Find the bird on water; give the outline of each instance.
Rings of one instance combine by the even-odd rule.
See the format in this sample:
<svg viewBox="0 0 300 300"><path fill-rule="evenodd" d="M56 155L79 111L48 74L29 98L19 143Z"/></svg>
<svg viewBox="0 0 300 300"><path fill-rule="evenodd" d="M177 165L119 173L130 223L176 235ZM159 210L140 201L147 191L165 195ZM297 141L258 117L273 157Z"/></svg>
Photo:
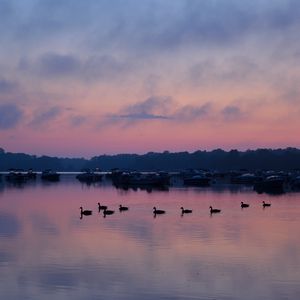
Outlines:
<svg viewBox="0 0 300 300"><path fill-rule="evenodd" d="M181 208L182 214L188 213L192 213L192 210L190 209L184 209L182 206Z"/></svg>
<svg viewBox="0 0 300 300"><path fill-rule="evenodd" d="M156 209L156 207L153 207L153 212L155 215L158 214L165 214L165 211L163 210Z"/></svg>
<svg viewBox="0 0 300 300"><path fill-rule="evenodd" d="M113 210L105 209L104 208L103 213L104 218L106 215L110 215L114 214L115 211Z"/></svg>
<svg viewBox="0 0 300 300"><path fill-rule="evenodd" d="M122 212L120 211L125 211L129 210L129 208L125 206L119 205L119 211Z"/></svg>
<svg viewBox="0 0 300 300"><path fill-rule="evenodd" d="M83 210L83 207L80 207L81 213L81 215L86 215L84 216L92 215L92 210Z"/></svg>
<svg viewBox="0 0 300 300"><path fill-rule="evenodd" d="M246 208L250 206L250 205L243 202L241 202L241 208Z"/></svg>
<svg viewBox="0 0 300 300"><path fill-rule="evenodd" d="M100 205L99 201L98 203L98 211L101 212L99 211L107 209L107 206L103 205Z"/></svg>
<svg viewBox="0 0 300 300"><path fill-rule="evenodd" d="M266 207L270 207L271 205L271 203L265 203L265 201L262 202L263 204L264 209Z"/></svg>
<svg viewBox="0 0 300 300"><path fill-rule="evenodd" d="M219 213L222 211L219 209L213 209L211 205L210 208L210 212L211 214L215 213Z"/></svg>

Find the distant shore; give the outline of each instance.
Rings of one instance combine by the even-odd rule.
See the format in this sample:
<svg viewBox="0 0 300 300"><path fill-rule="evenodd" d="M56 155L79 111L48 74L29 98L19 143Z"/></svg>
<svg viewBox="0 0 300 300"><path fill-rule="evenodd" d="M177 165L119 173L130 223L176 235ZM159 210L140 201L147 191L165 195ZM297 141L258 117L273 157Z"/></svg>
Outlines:
<svg viewBox="0 0 300 300"><path fill-rule="evenodd" d="M14 153L6 152L0 148L0 171L7 171L11 169L18 169L40 171L47 169L51 169L62 172L79 172L84 169L98 170L103 171L109 171L115 168L132 171L156 171L160 170L169 171L178 171L188 169L217 170L221 171L240 170L247 170L251 171L264 170L281 170L285 171L292 170L300 170L300 149L295 148L275 149L261 149L242 151L234 150L226 151L219 149L208 151L199 150L192 153L186 152L173 152L165 151L160 153L156 152L150 152L141 155L135 154L99 155L90 159L80 158L61 158L57 157L29 155L24 153Z"/></svg>

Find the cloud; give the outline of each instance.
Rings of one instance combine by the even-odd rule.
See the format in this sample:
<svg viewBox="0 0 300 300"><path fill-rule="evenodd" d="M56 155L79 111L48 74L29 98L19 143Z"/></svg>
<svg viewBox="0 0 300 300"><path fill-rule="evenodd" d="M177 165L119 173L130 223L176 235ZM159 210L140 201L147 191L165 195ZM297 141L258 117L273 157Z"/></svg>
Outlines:
<svg viewBox="0 0 300 300"><path fill-rule="evenodd" d="M176 120L176 121L187 122L191 122L196 120L200 120L207 117L210 113L212 110L212 104L210 103L206 103L204 104L199 106L191 105L187 105L180 108L173 114L172 118Z"/></svg>
<svg viewBox="0 0 300 300"><path fill-rule="evenodd" d="M224 81L237 82L241 82L243 81L248 83L251 79L251 82L255 81L263 77L265 73L263 69L259 67L258 63L248 57L244 56L234 56L229 59L225 61L226 65L225 69L220 73L220 79Z"/></svg>
<svg viewBox="0 0 300 300"><path fill-rule="evenodd" d="M77 73L80 68L80 63L74 56L70 55L62 55L54 53L48 53L41 56L38 61L38 69L40 74L46 77L57 77L57 76L61 77L75 73Z"/></svg>
<svg viewBox="0 0 300 300"><path fill-rule="evenodd" d="M126 6L123 0L67 0L63 1L57 0L0 0L0 74L0 103L22 103L25 112L35 112L27 124L35 126L58 120L62 121L58 125L68 127L85 125L85 130L100 120L111 124L138 124L145 123L173 127L177 121L181 127L182 123L212 122L220 118L222 122L243 118L249 110L251 103L225 106L230 97L241 98L246 95L258 99L262 98L277 106L274 110L289 113L299 101L298 82L287 84L293 78L299 77L299 59L300 2L296 0L255 0L251 1L225 0L126 0ZM95 111L89 116L81 116L81 99L87 102L87 109L101 108L102 116L95 116ZM73 106L74 112L60 112L54 105ZM10 124L1 114L0 127L11 126L18 123L18 118ZM253 108L250 112L254 120L266 112L266 105L256 116ZM154 96L166 94L174 98L180 96L177 102ZM140 101L130 100L131 104L127 105L129 99L136 99L137 95L153 95L149 98L139 96ZM268 115L261 118L264 122L273 117ZM204 95L205 99L195 102L199 95ZM116 109L106 110L113 105ZM44 109L35 111L36 106ZM212 106L210 99L216 101ZM284 101L277 100L281 96Z"/></svg>
<svg viewBox="0 0 300 300"><path fill-rule="evenodd" d="M249 80L252 83L262 79L265 75L265 71L261 68L258 65L254 60L248 57L242 56L234 56L224 59L208 59L195 63L188 68L187 76L187 80L193 83L191 84L204 86L210 84L221 84L244 83L249 84Z"/></svg>
<svg viewBox="0 0 300 300"><path fill-rule="evenodd" d="M149 120L154 119L152 120L159 119L169 119L169 117L161 115L150 114L146 113L134 113L130 114L126 114L114 116L111 117L115 118L124 119L133 120Z"/></svg>
<svg viewBox="0 0 300 300"><path fill-rule="evenodd" d="M79 115L75 116L72 116L70 119L70 121L71 125L76 127L81 125L85 123L87 121L87 117Z"/></svg>
<svg viewBox="0 0 300 300"><path fill-rule="evenodd" d="M18 47L22 44L40 46L46 45L46 49L53 48L53 41L59 42L64 45L80 46L100 51L106 48L106 53L117 48L122 52L132 50L152 53L164 49L172 51L178 48L196 46L200 48L225 46L241 41L253 35L272 38L272 34L299 26L300 5L298 0L275 0L271 3L266 0L255 0L246 3L239 0L216 1L206 0L149 0L145 1L133 0L127 0L125 6L123 1L117 0L112 1L102 0L53 1L46 0L38 1L23 1L11 0L12 4L8 4L8 1L0 1L3 8L14 22L9 23L7 30L11 35L11 39Z"/></svg>
<svg viewBox="0 0 300 300"><path fill-rule="evenodd" d="M109 118L123 120L131 121L152 120L166 120L170 118L167 114L169 109L173 102L172 97L162 97L154 96L146 99L146 100L124 107L118 114L110 115Z"/></svg>
<svg viewBox="0 0 300 300"><path fill-rule="evenodd" d="M8 129L13 128L20 122L23 117L23 112L19 107L14 104L4 104L0 105L0 129Z"/></svg>
<svg viewBox="0 0 300 300"><path fill-rule="evenodd" d="M259 63L255 63L256 57L270 56L270 52L277 48L281 53L283 48L298 48L298 40L295 34L300 27L300 6L296 0L276 1L271 4L267 1L256 0L246 3L236 0L221 1L169 0L164 1L156 0L147 1L127 0L125 6L121 0L110 1L104 0L96 1L92 0L64 1L26 1L26 5L15 0L11 0L14 13L10 13L12 21L7 30L11 40L6 42L4 48L7 55L11 47L16 50L22 48L23 63L20 63L27 75L55 80L66 78L89 81L94 80L109 80L113 81L121 75L134 76L141 80L140 74L146 77L151 73L161 76L163 85L168 68L180 60L182 66L189 56L189 61L195 65L190 74L197 84L211 79L244 81L255 72L261 74L256 68ZM220 58L221 63L227 52L245 53L239 47L244 46L247 41L247 55L255 60L239 62L226 62L229 68L222 69L217 61L206 64L205 60L211 56ZM154 69L144 68L148 63ZM281 47L274 47L274 43L280 43ZM197 62L200 57L204 57L203 62ZM216 53L208 52L212 47ZM178 68L178 77L182 70ZM288 43L281 42L286 38ZM25 48L22 43L27 43Z"/></svg>
<svg viewBox="0 0 300 300"><path fill-rule="evenodd" d="M99 56L90 56L83 62L81 72L82 76L87 80L104 79L112 79L121 75L131 70L132 66L127 63L117 59L110 55L103 55Z"/></svg>
<svg viewBox="0 0 300 300"><path fill-rule="evenodd" d="M300 102L300 88L299 90L300 82L300 74L295 75L294 73L291 77L289 74L285 73L279 76L273 83L272 81L272 88L276 91L277 99L278 103L283 103L288 106L293 106L297 105L298 106Z"/></svg>
<svg viewBox="0 0 300 300"><path fill-rule="evenodd" d="M243 116L243 114L239 107L234 105L227 105L223 110L222 108L221 113L223 117L226 121L233 121L239 119Z"/></svg>
<svg viewBox="0 0 300 300"><path fill-rule="evenodd" d="M33 119L30 123L29 125L33 127L37 127L54 120L55 119L61 114L62 110L62 108L55 106L53 107L51 107L51 108L41 112L36 113L36 114Z"/></svg>
<svg viewBox="0 0 300 300"><path fill-rule="evenodd" d="M92 81L102 79L111 79L123 74L131 69L130 68L129 64L119 60L110 55L94 55L82 58L72 54L62 54L54 52L41 54L38 58L33 60L23 57L19 63L19 69L24 72L40 77L53 80L70 79L75 79L85 81Z"/></svg>
<svg viewBox="0 0 300 300"><path fill-rule="evenodd" d="M215 75L217 70L217 66L215 61L211 60L204 60L204 61L197 63L194 64L189 68L188 73L188 80L189 80L193 81L191 82L198 85L207 83L207 81L211 80Z"/></svg>
<svg viewBox="0 0 300 300"><path fill-rule="evenodd" d="M10 18L13 12L13 6L11 2L12 1L6 0L1 0L0 3L0 17L2 22L7 22Z"/></svg>
<svg viewBox="0 0 300 300"><path fill-rule="evenodd" d="M0 79L0 94L3 93L8 93L13 91L17 88L17 84L15 82L11 81L1 78Z"/></svg>
<svg viewBox="0 0 300 300"><path fill-rule="evenodd" d="M128 7L116 11L113 7L107 7L107 13L115 23L106 23L105 30L114 34L101 34L100 24L95 24L100 31L94 38L99 40L99 46L105 42L109 45L115 42L123 47L153 54L153 51L169 50L173 53L175 49L195 47L200 49L231 46L245 40L254 34L264 39L266 34L283 30L288 30L294 26L299 26L300 7L296 0L284 1L276 1L272 5L265 1L256 0L249 3L245 3L238 0L218 1L209 1L188 0L184 1L151 1L151 8L148 1L127 1ZM129 10L133 8L135 13L131 13L128 19Z"/></svg>
<svg viewBox="0 0 300 300"><path fill-rule="evenodd" d="M135 114L135 113L139 114L139 113L143 114L147 114L149 112L155 112L160 111L163 113L167 113L170 107L173 103L173 101L171 97L152 96L141 102L130 105L125 109L127 112Z"/></svg>
<svg viewBox="0 0 300 300"><path fill-rule="evenodd" d="M181 106L175 101L170 97L166 97L154 96L146 99L146 100L130 105L126 106L117 114L112 114L106 117L114 122L118 121L125 121L130 124L132 124L140 121L153 120L160 120L176 122L192 122L203 119L208 117L212 111L212 104L209 102L199 105L187 105Z"/></svg>

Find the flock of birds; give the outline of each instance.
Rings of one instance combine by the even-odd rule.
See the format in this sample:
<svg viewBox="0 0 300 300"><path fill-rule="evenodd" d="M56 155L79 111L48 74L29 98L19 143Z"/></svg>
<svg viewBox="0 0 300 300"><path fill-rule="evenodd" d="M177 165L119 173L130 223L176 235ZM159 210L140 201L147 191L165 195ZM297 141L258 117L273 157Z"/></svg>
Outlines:
<svg viewBox="0 0 300 300"><path fill-rule="evenodd" d="M99 214L102 210L103 212L103 216L106 217L106 215L110 215L114 214L115 210L111 210L105 205L101 205L98 201L98 210ZM87 216L92 215L92 210L84 210L83 207L80 207L81 213L81 219L82 217L83 216ZM164 210L158 209L155 207L153 207L153 213L155 217L158 214L164 214L167 212ZM192 209L185 209L182 207L180 207L182 215L192 213ZM220 213L221 211L220 209L212 208L214 207L210 206L210 212L211 214ZM123 206L124 205L119 205L119 210L120 212L129 210L129 207ZM271 205L271 203L266 203L264 200L262 203L263 208L272 206ZM241 208L248 208L250 205L246 203L242 202L241 203Z"/></svg>
<svg viewBox="0 0 300 300"><path fill-rule="evenodd" d="M98 201L98 212L101 213L99 212L103 211L104 218L107 215L112 215L116 211L108 209L108 207L104 205L101 205ZM81 216L87 216L92 215L92 210L84 210L83 207L80 207L80 210ZM119 205L119 210L120 212L129 210L129 208L125 206L121 205Z"/></svg>

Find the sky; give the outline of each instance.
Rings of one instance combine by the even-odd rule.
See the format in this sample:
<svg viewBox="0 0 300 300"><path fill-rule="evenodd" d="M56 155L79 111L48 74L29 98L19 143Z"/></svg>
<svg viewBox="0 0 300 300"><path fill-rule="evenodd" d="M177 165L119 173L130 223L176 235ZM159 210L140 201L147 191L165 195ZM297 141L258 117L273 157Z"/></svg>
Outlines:
<svg viewBox="0 0 300 300"><path fill-rule="evenodd" d="M145 153L151 151L188 151L222 149L240 149L300 147L300 38L300 0L254 0L250 1L228 0L0 0L0 146L7 151L70 157L90 157L102 154L129 153Z"/></svg>

